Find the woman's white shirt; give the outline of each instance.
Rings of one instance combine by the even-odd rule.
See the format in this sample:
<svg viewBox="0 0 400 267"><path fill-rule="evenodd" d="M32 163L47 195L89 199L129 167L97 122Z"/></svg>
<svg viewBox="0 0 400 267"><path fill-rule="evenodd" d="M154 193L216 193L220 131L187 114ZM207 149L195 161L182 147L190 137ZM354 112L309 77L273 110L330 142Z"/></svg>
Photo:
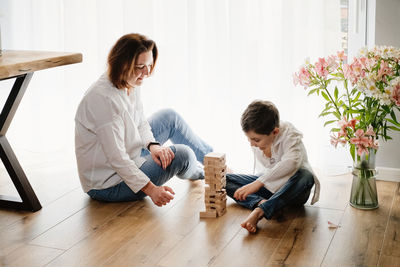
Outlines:
<svg viewBox="0 0 400 267"><path fill-rule="evenodd" d="M296 173L299 168L305 168L314 174L315 189L312 204L318 201L319 198L320 184L309 163L306 150L302 142L302 133L297 130L293 125L287 122L280 122L280 131L275 138L271 147L271 157L266 157L263 151L256 147L252 147L255 157L255 169L259 176L258 180L263 183L266 188L273 193L277 191Z"/></svg>
<svg viewBox="0 0 400 267"><path fill-rule="evenodd" d="M106 189L123 181L136 193L148 183L149 179L139 168L146 160L140 156L142 150L151 142L155 141L149 124L144 116L142 103L140 97L140 88L131 89L129 96L126 90L120 90L113 86L105 73L89 88L79 105L75 119L75 150L80 180L83 190L86 192L92 189Z"/></svg>

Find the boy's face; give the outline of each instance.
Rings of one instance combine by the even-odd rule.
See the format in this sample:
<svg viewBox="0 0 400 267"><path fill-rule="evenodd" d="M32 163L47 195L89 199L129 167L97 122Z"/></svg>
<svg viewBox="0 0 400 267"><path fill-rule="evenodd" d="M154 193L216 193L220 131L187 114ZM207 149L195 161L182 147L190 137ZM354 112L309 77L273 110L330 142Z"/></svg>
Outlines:
<svg viewBox="0 0 400 267"><path fill-rule="evenodd" d="M261 150L266 150L264 149L270 148L275 138L275 137L279 132L279 128L275 128L269 135L263 134L258 134L251 130L245 133L251 145L252 146L257 147Z"/></svg>

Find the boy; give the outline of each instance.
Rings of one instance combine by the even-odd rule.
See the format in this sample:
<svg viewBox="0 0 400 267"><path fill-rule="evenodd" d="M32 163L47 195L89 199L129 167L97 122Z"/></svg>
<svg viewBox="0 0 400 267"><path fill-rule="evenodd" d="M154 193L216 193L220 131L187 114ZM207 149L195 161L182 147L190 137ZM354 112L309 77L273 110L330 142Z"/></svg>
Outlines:
<svg viewBox="0 0 400 267"><path fill-rule="evenodd" d="M315 203L319 197L319 182L313 173L307 159L307 153L301 140L303 135L291 124L287 122L280 122L278 109L271 102L258 100L251 103L244 112L241 119L241 126L251 145L254 153L254 167L260 172L256 175L227 174L227 194L242 206L253 210L241 226L251 233L255 233L257 229L257 222L264 217L270 220L276 212L289 205L302 206L308 199L314 182L316 186L311 204Z"/></svg>

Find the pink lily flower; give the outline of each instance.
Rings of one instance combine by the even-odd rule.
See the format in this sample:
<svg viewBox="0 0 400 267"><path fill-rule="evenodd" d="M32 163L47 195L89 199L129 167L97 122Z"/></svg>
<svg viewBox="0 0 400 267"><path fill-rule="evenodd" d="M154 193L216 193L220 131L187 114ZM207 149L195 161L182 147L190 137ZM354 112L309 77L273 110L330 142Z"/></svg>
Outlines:
<svg viewBox="0 0 400 267"><path fill-rule="evenodd" d="M320 77L326 78L329 73L327 69L328 65L325 59L323 58L319 58L318 62L315 63L315 70Z"/></svg>
<svg viewBox="0 0 400 267"><path fill-rule="evenodd" d="M361 146L368 147L369 143L369 138L364 136L364 131L361 129L359 129L354 133L356 137L354 137L350 139L350 143L354 144L358 146Z"/></svg>
<svg viewBox="0 0 400 267"><path fill-rule="evenodd" d="M347 57L344 52L343 49L342 51L338 51L337 54L338 59L343 62L347 59Z"/></svg>
<svg viewBox="0 0 400 267"><path fill-rule="evenodd" d="M368 148L362 145L358 145L360 146L357 146L357 153L360 157L363 153L367 154L369 153L368 149L366 149Z"/></svg>
<svg viewBox="0 0 400 267"><path fill-rule="evenodd" d="M396 105L399 106L400 106L400 82L396 84L393 87L392 93L391 94L391 98Z"/></svg>
<svg viewBox="0 0 400 267"><path fill-rule="evenodd" d="M339 137L337 137L333 135L331 135L331 139L330 141L332 145L336 148L338 144L339 143L343 145L344 145L348 142L346 140Z"/></svg>
<svg viewBox="0 0 400 267"><path fill-rule="evenodd" d="M369 147L374 149L378 149L379 147L379 145L378 140L373 139L375 138L370 137L369 139L370 143L369 141Z"/></svg>
<svg viewBox="0 0 400 267"><path fill-rule="evenodd" d="M372 126L373 125L369 125L365 133L365 135L372 136L376 136L376 135Z"/></svg>

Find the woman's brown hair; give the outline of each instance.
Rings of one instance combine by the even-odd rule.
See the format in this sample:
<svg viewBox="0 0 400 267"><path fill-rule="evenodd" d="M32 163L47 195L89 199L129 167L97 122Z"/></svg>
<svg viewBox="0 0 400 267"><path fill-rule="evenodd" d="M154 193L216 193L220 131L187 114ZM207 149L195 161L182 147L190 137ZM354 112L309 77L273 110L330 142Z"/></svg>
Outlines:
<svg viewBox="0 0 400 267"><path fill-rule="evenodd" d="M135 63L139 55L144 52L152 51L153 57L153 63L150 70L150 75L153 71L157 59L158 53L157 47L154 41L149 39L141 34L131 33L123 36L118 40L112 48L108 56L108 75L111 82L117 89L129 88L128 80L134 72L135 68Z"/></svg>

